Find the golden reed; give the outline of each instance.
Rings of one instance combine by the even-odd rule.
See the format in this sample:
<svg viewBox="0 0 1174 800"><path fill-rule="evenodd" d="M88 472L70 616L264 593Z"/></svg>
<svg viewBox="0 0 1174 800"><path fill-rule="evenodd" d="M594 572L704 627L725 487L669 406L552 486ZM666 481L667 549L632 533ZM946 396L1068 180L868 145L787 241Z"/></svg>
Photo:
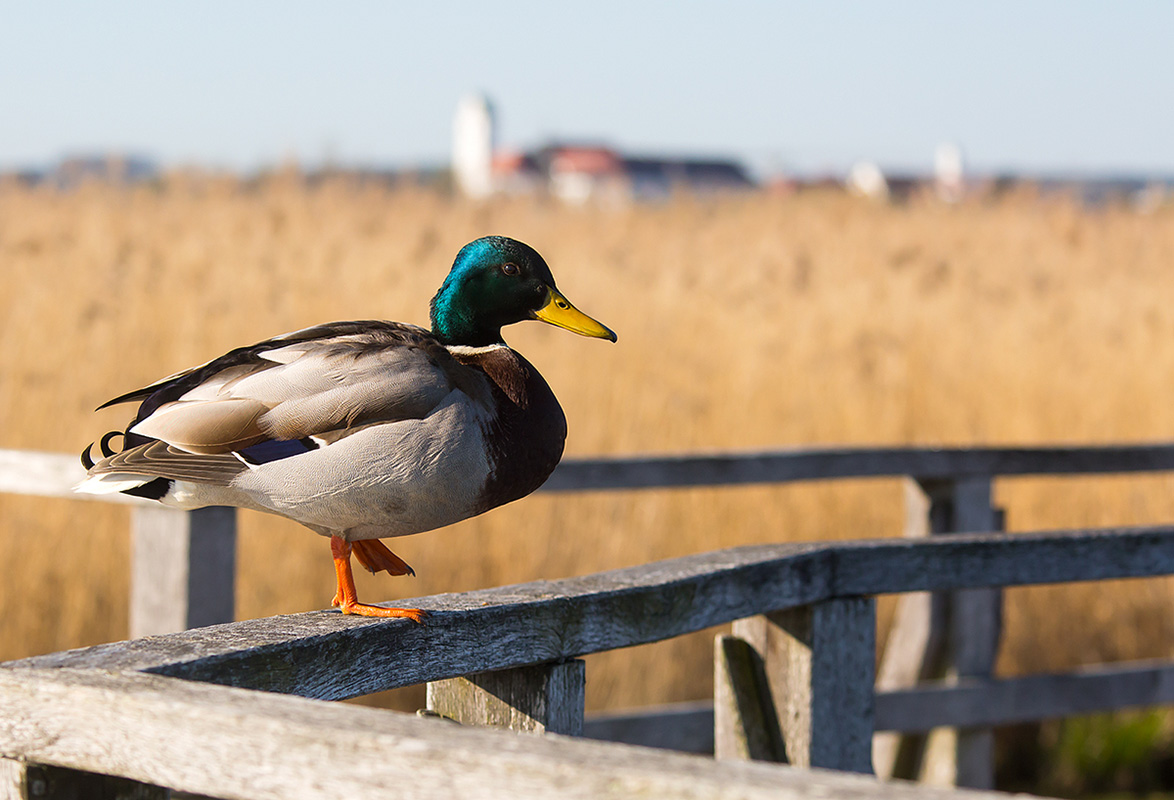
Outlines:
<svg viewBox="0 0 1174 800"><path fill-rule="evenodd" d="M0 447L72 452L124 421L125 408L92 413L101 401L239 345L322 321L377 317L427 323L427 304L461 244L485 233L520 237L544 254L567 293L620 333L619 346L596 349L533 324L508 329L506 338L542 370L567 410L570 456L854 444L1092 443L1174 440L1174 207L1143 214L1124 207L1087 211L1068 201L1022 194L952 207L921 201L893 208L826 192L704 201L682 197L661 205L572 209L530 197L477 205L423 189L390 190L330 180L310 188L290 173L252 184L216 176L176 175L151 188L84 187L71 193L0 185L0 420ZM903 499L898 481L881 480L770 487L535 496L448 529L398 541L395 549L419 571L416 579L358 576L360 595L379 600L579 574L750 542L899 536ZM0 659L123 638L127 633L128 512L96 503L0 496L0 551L7 565L0 586ZM1010 591L1000 672L1015 673L1125 657L1168 656L1174 581L1154 580ZM995 489L1014 531L1174 521L1174 481L1160 477L1004 480ZM325 541L284 520L242 513L238 615L250 617L315 609L334 584ZM710 637L706 635L590 658L589 707L622 706L703 697L710 689ZM388 701L415 708L419 693L408 692Z"/></svg>

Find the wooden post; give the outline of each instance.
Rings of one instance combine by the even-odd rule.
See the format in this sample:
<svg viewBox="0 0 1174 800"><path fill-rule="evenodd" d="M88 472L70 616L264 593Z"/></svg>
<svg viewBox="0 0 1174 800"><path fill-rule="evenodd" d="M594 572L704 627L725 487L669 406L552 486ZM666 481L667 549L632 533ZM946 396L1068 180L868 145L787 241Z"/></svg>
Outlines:
<svg viewBox="0 0 1174 800"><path fill-rule="evenodd" d="M24 779L26 767L24 763L13 759L0 757L0 800L22 800L22 783Z"/></svg>
<svg viewBox="0 0 1174 800"><path fill-rule="evenodd" d="M556 733L577 736L582 734L585 699L585 662L580 659L536 665L473 675L427 683L427 709L465 724L501 727L516 731L542 733Z"/></svg>
<svg viewBox="0 0 1174 800"><path fill-rule="evenodd" d="M965 678L992 678L1001 635L1002 619L1002 590L993 588L957 590L950 596L948 678L954 681ZM994 749L993 732L989 729L958 729L955 734L953 786L979 789L994 789ZM1004 527L1001 512L992 505L990 478L959 480L953 490L954 521L957 532L984 532L1000 530Z"/></svg>
<svg viewBox="0 0 1174 800"><path fill-rule="evenodd" d="M940 593L914 592L900 595L885 651L878 666L876 690L892 690L911 687L944 671L944 639L946 631L946 595ZM924 735L905 735L889 732L875 734L873 741L873 761L876 773L881 779L900 778L916 778L919 772L926 739ZM950 521L943 513L946 509L940 503L935 506L917 481L907 478L904 482L905 496L905 537L917 539L928 537L935 530L945 530Z"/></svg>
<svg viewBox="0 0 1174 800"><path fill-rule="evenodd" d="M236 511L232 508L212 507L186 512L167 507L135 507L132 516L133 548L130 626L132 638L167 633L233 621L235 609L235 575Z"/></svg>
<svg viewBox="0 0 1174 800"><path fill-rule="evenodd" d="M733 634L749 643L762 660L788 761L797 767L811 766L871 774L871 743L874 725L875 639L875 601L870 598L839 598L812 605L740 620L734 624ZM715 714L722 713L715 703Z"/></svg>
<svg viewBox="0 0 1174 800"><path fill-rule="evenodd" d="M753 760L785 762L786 756L780 728L762 659L756 650L746 641L735 636L719 635L715 638L714 666L714 755L716 759Z"/></svg>
<svg viewBox="0 0 1174 800"><path fill-rule="evenodd" d="M166 800L172 796L168 789L127 779L52 766L24 763L0 758L0 800Z"/></svg>
<svg viewBox="0 0 1174 800"><path fill-rule="evenodd" d="M993 670L1001 629L1001 591L997 589L973 589L944 594L914 593L901 596L887 646L878 670L877 690L888 690L911 687L921 680L932 678L990 677ZM893 733L878 734L873 741L874 764L880 777L919 778L933 784L993 789L993 736L989 730L965 730L937 729L928 736L903 736ZM1000 531L1003 527L1002 513L991 505L991 478L981 476L950 481L908 481L906 485L906 535L914 538L952 533Z"/></svg>

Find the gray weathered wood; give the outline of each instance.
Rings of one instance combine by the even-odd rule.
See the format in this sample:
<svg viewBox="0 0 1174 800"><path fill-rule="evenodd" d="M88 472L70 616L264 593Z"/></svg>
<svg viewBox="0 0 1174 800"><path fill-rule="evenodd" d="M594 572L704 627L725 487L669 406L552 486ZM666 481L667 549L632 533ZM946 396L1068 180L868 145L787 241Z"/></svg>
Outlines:
<svg viewBox="0 0 1174 800"><path fill-rule="evenodd" d="M906 687L928 678L989 677L994 667L1001 627L1001 589L981 587L944 594L905 596L899 603L892 635L878 671L878 687L885 690ZM936 730L929 733L932 743L920 735L879 734L873 741L874 758L879 776L919 777L934 783L989 788L993 786L993 734L988 730ZM907 513L906 536L915 537L992 530L1001 527L1001 514L992 506L990 477L980 476L951 480L907 481L906 502Z"/></svg>
<svg viewBox="0 0 1174 800"><path fill-rule="evenodd" d="M992 674L1001 634L1001 590L997 588L979 588L954 591L946 596L945 635L937 640L944 652L935 658L945 670L940 675L952 682L967 677L986 679ZM930 783L988 789L994 786L994 753L993 732L988 729L939 728L929 733L920 770L922 780ZM979 476L949 481L922 481L921 485L933 503L930 515L931 535L950 535L962 532L992 531L1001 525L1001 514L992 506L990 477Z"/></svg>
<svg viewBox="0 0 1174 800"><path fill-rule="evenodd" d="M719 635L715 637L713 725L714 753L716 758L786 762L786 755L783 739L762 657L748 642L735 636Z"/></svg>
<svg viewBox="0 0 1174 800"><path fill-rule="evenodd" d="M878 666L876 687L878 691L911 687L921 681L944 673L947 598L943 593L911 592L900 595L886 645ZM887 779L897 776L914 777L919 770L924 737L882 732L873 737L873 765L878 778ZM934 526L931 517L935 517L938 525L945 524L940 506L936 508L917 480L907 479L903 481L905 508L904 537L924 542L931 534Z"/></svg>
<svg viewBox="0 0 1174 800"><path fill-rule="evenodd" d="M557 797L569 800L606 797L743 798L747 800L812 797L886 800L904 798L977 800L998 795L936 790L880 783L869 777L751 762L717 762L712 759L560 736L522 737L498 730L467 727L376 709L174 680L152 675L107 673L95 670L20 670L0 669L0 755L38 763L109 774L214 797L266 800L411 799Z"/></svg>
<svg viewBox="0 0 1174 800"><path fill-rule="evenodd" d="M873 709L875 674L875 601L870 598L847 597L736 621L733 634L747 641L761 656L781 729L788 763L802 767L815 766L847 771L871 773L871 745L874 728Z"/></svg>
<svg viewBox="0 0 1174 800"><path fill-rule="evenodd" d="M212 507L186 512L159 506L135 508L132 518L132 590L130 624L132 637L162 634L233 621L235 608L236 510L231 508Z"/></svg>
<svg viewBox="0 0 1174 800"><path fill-rule="evenodd" d="M68 666L142 670L197 680L334 699L479 672L553 661L669 638L760 613L845 597L916 591L1174 574L1174 526L1065 533L936 537L924 542L897 540L751 546L681 558L588 576L399 601L434 612L426 624L345 616L330 610L256 620L30 658L7 666Z"/></svg>
<svg viewBox="0 0 1174 800"><path fill-rule="evenodd" d="M975 476L1050 474L1102 474L1174 470L1174 445L1132 445L1083 447L865 448L813 449L678 456L565 460L541 489L545 491L574 491L781 482L843 478L911 475L921 479L951 479ZM72 487L85 475L76 455L0 449L0 492L63 497L149 505L154 502L118 494L97 496L73 494Z"/></svg>
<svg viewBox="0 0 1174 800"><path fill-rule="evenodd" d="M598 712L585 717L583 734L585 738L700 754L715 754L715 727L713 705L711 701L690 701L625 711Z"/></svg>
<svg viewBox="0 0 1174 800"><path fill-rule="evenodd" d="M585 665L581 658L563 662L537 665L493 672L485 672L428 683L426 696L427 708L440 715L464 724L498 727L520 732L541 733L556 733L577 736L582 734L585 699Z"/></svg>
<svg viewBox="0 0 1174 800"><path fill-rule="evenodd" d="M999 587L956 590L950 597L948 644L949 648L948 678L955 681L968 678L989 679L993 673L1002 631L1002 591ZM981 789L994 789L994 735L990 729L956 728L952 785ZM983 476L956 480L950 490L953 509L953 532L975 532L999 530L1002 526L1002 514L993 506L991 478Z"/></svg>
<svg viewBox="0 0 1174 800"><path fill-rule="evenodd" d="M979 728L1125 709L1174 705L1174 662L1155 660L1088 666L1071 672L982 681L967 679L952 684L941 681L923 684L915 688L884 690L879 687L875 696L875 737L886 731L922 732L938 727ZM706 753L709 741L698 733L712 730L715 723L712 703L690 702L643 709L633 709L612 714L619 721L615 728L602 727L585 735L601 739ZM694 735L673 735L680 730L694 731Z"/></svg>
<svg viewBox="0 0 1174 800"><path fill-rule="evenodd" d="M25 773L25 765L18 761L0 756L0 800L25 800L22 796L22 785Z"/></svg>
<svg viewBox="0 0 1174 800"><path fill-rule="evenodd" d="M785 482L855 477L912 476L922 480L962 479L974 476L1096 474L1174 470L1174 446L1164 445L1082 447L862 448L784 450L755 453L729 453L704 456L634 457L564 461L541 489L548 491L580 491Z"/></svg>
<svg viewBox="0 0 1174 800"><path fill-rule="evenodd" d="M875 728L878 732L893 731L922 732L938 727L979 728L1125 709L1174 705L1174 663L1163 659L1087 666L1070 672L1001 679L926 682L915 688L884 690L879 685L875 697ZM712 731L714 720L713 706L702 701L614 712L629 735L613 737L605 727L593 738L649 745L670 734L661 730L661 720L668 720L664 727L670 730ZM695 752L705 752L705 748L694 743L701 739L680 737L681 746L666 745L673 749L691 749Z"/></svg>
<svg viewBox="0 0 1174 800"><path fill-rule="evenodd" d="M72 488L86 477L78 455L15 450L0 449L0 493L5 493L93 500L134 505L158 505L155 501L116 493L109 495L84 495L75 493Z"/></svg>
<svg viewBox="0 0 1174 800"><path fill-rule="evenodd" d="M876 699L876 723L878 730L924 730L936 726L976 728L1131 708L1174 704L1174 664L1169 661L1144 661L1086 667L1069 673L1040 675L1003 679L963 679L956 682L940 682L905 690L878 692Z"/></svg>

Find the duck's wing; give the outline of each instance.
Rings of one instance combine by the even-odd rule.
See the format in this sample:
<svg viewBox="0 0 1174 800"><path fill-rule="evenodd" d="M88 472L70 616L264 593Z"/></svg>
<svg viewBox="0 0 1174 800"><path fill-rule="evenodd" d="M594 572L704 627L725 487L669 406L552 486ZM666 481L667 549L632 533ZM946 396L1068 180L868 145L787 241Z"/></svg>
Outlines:
<svg viewBox="0 0 1174 800"><path fill-rule="evenodd" d="M351 322L317 326L233 351L217 359L112 401L142 400L139 411L126 433L126 449L92 466L91 475L108 473L149 475L225 485L247 466L292 456L326 445L364 426L426 417L457 388L475 397L481 392L473 372L460 364L428 332L414 326L384 322Z"/></svg>

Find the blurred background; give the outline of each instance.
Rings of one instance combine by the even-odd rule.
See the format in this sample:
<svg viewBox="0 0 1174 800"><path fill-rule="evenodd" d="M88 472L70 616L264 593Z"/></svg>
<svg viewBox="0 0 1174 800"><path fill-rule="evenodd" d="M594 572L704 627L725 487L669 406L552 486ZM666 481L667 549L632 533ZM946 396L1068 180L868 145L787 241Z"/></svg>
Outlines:
<svg viewBox="0 0 1174 800"><path fill-rule="evenodd" d="M377 317L426 324L428 302L463 243L492 232L520 238L543 252L568 298L619 333L615 347L524 324L505 334L545 374L569 416L568 456L886 444L1051 444L1169 442L1174 434L1174 6L1161 3L618 3L227 3L9 4L0 39L0 448L72 452L126 422L126 407L93 413L104 400L240 345L327 320ZM901 535L903 512L900 482L869 480L787 486L531 497L461 525L395 542L418 579L359 576L361 596L372 601L581 574L739 544ZM100 504L0 495L0 660L120 639L127 636L128 512ZM1174 582L1166 579L1009 591L999 674L1014 675L1124 658L1168 657L1174 647ZM1076 796L1174 789L1174 717L1160 709L1001 730L1000 787ZM995 491L1012 531L1174 522L1174 483L1169 476L1000 480ZM327 542L290 522L244 512L239 539L239 618L322 609L334 591ZM711 692L711 633L588 659L590 710L702 698ZM423 704L418 690L376 699L407 710ZM882 607L882 643L892 607Z"/></svg>

